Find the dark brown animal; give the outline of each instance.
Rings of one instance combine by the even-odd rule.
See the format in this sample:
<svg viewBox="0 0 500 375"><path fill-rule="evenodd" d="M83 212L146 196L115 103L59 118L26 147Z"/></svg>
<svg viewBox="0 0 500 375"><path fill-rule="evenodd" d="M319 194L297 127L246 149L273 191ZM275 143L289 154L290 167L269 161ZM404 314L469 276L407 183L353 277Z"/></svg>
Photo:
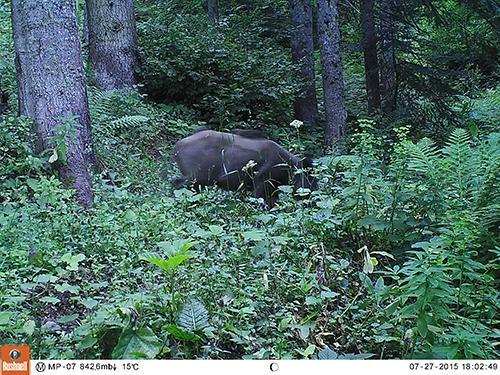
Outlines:
<svg viewBox="0 0 500 375"><path fill-rule="evenodd" d="M277 199L278 186L292 184L295 191L300 188L315 190L317 186L316 178L311 175L313 161L309 158L302 158L291 153L276 143L261 136L255 131L235 131L235 133L226 133L209 130L202 130L177 142L175 146L173 156L183 176L174 180L177 188L193 183L197 186L205 186L216 185L224 189L234 191L244 188L251 189L254 197L263 198L271 207Z"/></svg>

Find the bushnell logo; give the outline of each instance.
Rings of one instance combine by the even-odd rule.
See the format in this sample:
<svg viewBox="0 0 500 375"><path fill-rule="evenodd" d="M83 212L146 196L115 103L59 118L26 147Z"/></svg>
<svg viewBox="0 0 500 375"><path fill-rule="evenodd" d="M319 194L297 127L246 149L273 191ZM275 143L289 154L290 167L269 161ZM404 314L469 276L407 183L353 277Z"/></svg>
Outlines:
<svg viewBox="0 0 500 375"><path fill-rule="evenodd" d="M1 346L0 348L1 358L0 375L30 375L30 350L29 346L10 345L8 346Z"/></svg>

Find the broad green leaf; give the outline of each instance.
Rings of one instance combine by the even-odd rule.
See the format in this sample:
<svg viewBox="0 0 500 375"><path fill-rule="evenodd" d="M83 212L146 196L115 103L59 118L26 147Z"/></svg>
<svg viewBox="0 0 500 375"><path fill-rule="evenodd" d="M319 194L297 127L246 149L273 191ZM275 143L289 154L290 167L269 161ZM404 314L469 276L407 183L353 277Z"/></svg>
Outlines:
<svg viewBox="0 0 500 375"><path fill-rule="evenodd" d="M258 241L263 239L266 237L266 233L264 231L258 230L253 230L251 231L246 231L242 233L243 238L246 240Z"/></svg>
<svg viewBox="0 0 500 375"><path fill-rule="evenodd" d="M29 336L31 336L34 332L36 325L35 321L31 320L27 320L23 326L23 331Z"/></svg>
<svg viewBox="0 0 500 375"><path fill-rule="evenodd" d="M374 288L375 293L378 295L380 295L384 289L385 285L384 284L384 279L381 277L379 277L376 282Z"/></svg>
<svg viewBox="0 0 500 375"><path fill-rule="evenodd" d="M311 344L312 345L309 345L306 349L303 354L305 356L303 357L308 357L314 353L316 349L316 346Z"/></svg>
<svg viewBox="0 0 500 375"><path fill-rule="evenodd" d="M194 332L202 329L208 326L208 312L205 307L202 303L193 299L185 303L179 315L179 326L182 330L190 332Z"/></svg>
<svg viewBox="0 0 500 375"><path fill-rule="evenodd" d="M80 343L79 345L79 349L82 350L84 350L92 347L99 341L94 337L90 336L86 336Z"/></svg>
<svg viewBox="0 0 500 375"><path fill-rule="evenodd" d="M137 352L143 354L150 359L156 357L159 353L161 349L162 343L150 328L143 328L135 329L129 328L124 330L120 336L117 344L112 353L112 359L134 359L138 356L132 354Z"/></svg>
<svg viewBox="0 0 500 375"><path fill-rule="evenodd" d="M394 301L385 308L385 313L387 317L390 317L396 310L399 305L399 301Z"/></svg>
<svg viewBox="0 0 500 375"><path fill-rule="evenodd" d="M4 312L0 312L0 326L3 325L8 325L10 322L11 312L7 311L2 311Z"/></svg>
<svg viewBox="0 0 500 375"><path fill-rule="evenodd" d="M59 298L47 296L40 298L40 301L44 303L56 304L60 302Z"/></svg>
<svg viewBox="0 0 500 375"><path fill-rule="evenodd" d="M193 333L189 332L183 330L177 326L172 324L166 326L165 329L167 331L171 334L177 339L185 341L197 341L201 338L200 337Z"/></svg>
<svg viewBox="0 0 500 375"><path fill-rule="evenodd" d="M85 259L85 255L81 254L73 255L70 253L65 253L61 258L62 261L68 264L67 269L71 271L75 271L79 269L78 268L79 263Z"/></svg>
<svg viewBox="0 0 500 375"><path fill-rule="evenodd" d="M328 347L325 348L318 352L318 359L323 360L334 360L338 358L338 354L332 350Z"/></svg>
<svg viewBox="0 0 500 375"><path fill-rule="evenodd" d="M55 288L58 292L63 293L67 291L73 294L78 294L80 287L76 285L69 285L68 283L64 283L61 285L56 285Z"/></svg>
<svg viewBox="0 0 500 375"><path fill-rule="evenodd" d="M321 299L313 296L307 296L305 300L307 306L308 304L309 306L321 303Z"/></svg>
<svg viewBox="0 0 500 375"><path fill-rule="evenodd" d="M90 298L86 298L88 299L81 300L80 303L86 307L86 308L90 310L97 306L99 302L97 300Z"/></svg>
<svg viewBox="0 0 500 375"><path fill-rule="evenodd" d="M133 210L129 209L128 209L125 214L124 219L129 222L135 222L137 220L137 216Z"/></svg>
<svg viewBox="0 0 500 375"><path fill-rule="evenodd" d="M428 328L426 320L424 315L420 315L418 319L417 320L417 329L421 337L424 338L427 336Z"/></svg>

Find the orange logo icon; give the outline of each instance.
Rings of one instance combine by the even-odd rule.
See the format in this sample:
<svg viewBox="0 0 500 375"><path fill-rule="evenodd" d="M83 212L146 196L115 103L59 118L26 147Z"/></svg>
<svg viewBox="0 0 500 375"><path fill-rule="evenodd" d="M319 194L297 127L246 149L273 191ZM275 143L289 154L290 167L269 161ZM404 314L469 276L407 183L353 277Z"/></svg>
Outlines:
<svg viewBox="0 0 500 375"><path fill-rule="evenodd" d="M0 346L1 358L0 375L30 375L30 350L29 346L13 345L8 346Z"/></svg>

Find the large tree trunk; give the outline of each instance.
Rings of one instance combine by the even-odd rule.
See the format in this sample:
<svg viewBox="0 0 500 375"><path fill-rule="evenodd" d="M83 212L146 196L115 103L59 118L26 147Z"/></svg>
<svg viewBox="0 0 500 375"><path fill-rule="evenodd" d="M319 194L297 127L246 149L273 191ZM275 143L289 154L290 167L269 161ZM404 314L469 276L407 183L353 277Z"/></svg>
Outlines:
<svg viewBox="0 0 500 375"><path fill-rule="evenodd" d="M295 117L304 122L305 125L316 125L318 118L318 112L315 79L315 64L313 38L313 23L312 8L310 0L289 0L292 28L291 42L293 63L299 67L299 79L303 84L301 92L294 102L294 107Z"/></svg>
<svg viewBox="0 0 500 375"><path fill-rule="evenodd" d="M367 94L368 114L371 115L380 109L380 93L379 72L377 52L377 38L375 26L374 9L374 0L360 0L361 20L361 25L362 43L364 54L365 80L366 90Z"/></svg>
<svg viewBox="0 0 500 375"><path fill-rule="evenodd" d="M395 5L393 0L380 0L380 6L381 10L380 17L380 29L382 45L382 54L381 76L382 82L382 99L384 112L389 113L396 109L397 97L397 84L396 65L394 41L394 7Z"/></svg>
<svg viewBox="0 0 500 375"><path fill-rule="evenodd" d="M41 151L55 145L51 143L51 138L57 134L57 128L66 123L71 125L73 136L65 141L67 146L66 163L58 162L60 174L63 181L70 182L76 191L79 203L86 207L91 206L93 197L84 149L90 146L90 130L86 87L76 15L76 6L74 0L12 0L12 15L20 107L20 113L33 119Z"/></svg>
<svg viewBox="0 0 500 375"><path fill-rule="evenodd" d="M340 47L340 36L338 10L338 0L318 0L318 27L321 55L323 83L325 115L325 144L328 148L334 145L338 146L342 146L345 133L346 120L347 116L345 105L344 90L344 79Z"/></svg>
<svg viewBox="0 0 500 375"><path fill-rule="evenodd" d="M135 70L137 63L136 28L133 0L87 0L87 11L89 31L89 55L95 78L96 84L99 88L106 90L119 89L135 85Z"/></svg>
<svg viewBox="0 0 500 375"><path fill-rule="evenodd" d="M218 20L219 16L219 7L218 0L207 0L207 12L210 22L215 24Z"/></svg>

